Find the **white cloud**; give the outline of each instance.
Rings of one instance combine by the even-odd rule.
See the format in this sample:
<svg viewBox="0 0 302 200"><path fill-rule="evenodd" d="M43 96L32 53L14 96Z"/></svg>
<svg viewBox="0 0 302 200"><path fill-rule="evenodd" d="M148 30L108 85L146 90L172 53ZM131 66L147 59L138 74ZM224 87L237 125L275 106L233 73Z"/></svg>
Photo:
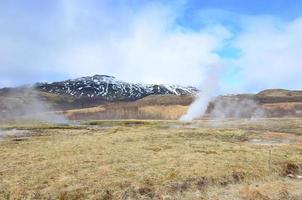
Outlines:
<svg viewBox="0 0 302 200"><path fill-rule="evenodd" d="M177 24L177 18L179 14L176 7L157 4L150 4L137 11L123 6L118 7L114 14L110 13L110 7L105 3L94 7L96 1L89 1L84 4L80 1L66 1L61 2L45 22L54 25L48 29L44 26L42 31L30 33L24 31L8 38L13 42L5 46L1 46L0 49L7 53L0 63L2 67L0 76L13 79L17 77L14 72L6 70L9 68L18 71L34 72L35 79L41 73L64 74L69 77L74 77L98 74L114 75L123 80L136 82L171 83L197 85L203 79L204 71L207 66L221 61L219 56L214 52L222 46L222 41L229 36L229 32L221 26L217 26L196 31L185 28ZM41 21L32 20L37 27ZM35 81L29 76L26 80ZM21 43L15 41L19 36ZM4 31L0 33L0 37L4 36ZM24 48L20 52L20 47Z"/></svg>
<svg viewBox="0 0 302 200"><path fill-rule="evenodd" d="M286 22L270 17L253 17L255 18L250 18L245 21L243 32L235 39L234 46L241 50L242 55L233 62L242 69L241 73L239 74L242 78L239 84L243 90L250 90L257 91L268 88L279 88L302 89L302 83L301 79L302 69L302 18L299 18L293 21Z"/></svg>
<svg viewBox="0 0 302 200"><path fill-rule="evenodd" d="M42 12L43 5L38 3L37 8L12 3L0 5L0 86L51 80L98 74L104 74L113 75L122 80L135 82L164 83L174 83L186 85L199 85L205 78L206 67L218 63L224 63L228 73L224 74L222 92L243 91L256 91L267 88L281 88L302 89L302 84L300 80L302 57L302 18L286 22L269 16L257 16L253 17L218 11L222 13L219 19L224 19L231 14L233 18L237 16L238 22L233 21L225 26L219 25L219 21L210 20L206 11L200 18L203 28L196 30L178 24L178 20L183 14L183 4L166 5L150 3L136 8L131 7L125 4L114 5L107 1L89 0L85 1L73 0L65 0L54 3ZM242 55L231 60L221 56L216 53L221 48L227 51L226 44L241 51ZM243 30L236 33L238 27ZM236 75L237 68L241 70Z"/></svg>
<svg viewBox="0 0 302 200"><path fill-rule="evenodd" d="M113 74L124 80L138 82L172 83L183 84L190 84L197 85L203 78L204 70L206 66L214 63L220 62L220 58L213 52L222 46L222 40L229 36L228 31L222 27L215 27L198 31L187 30L176 24L176 18L175 13L168 8L160 5L152 5L135 14L133 18L127 20L128 26L126 30L122 30L125 34L119 32L111 32L107 36L105 40L97 39L96 41L84 42L64 49L60 56L61 65L66 67L73 77L86 74L100 73Z"/></svg>

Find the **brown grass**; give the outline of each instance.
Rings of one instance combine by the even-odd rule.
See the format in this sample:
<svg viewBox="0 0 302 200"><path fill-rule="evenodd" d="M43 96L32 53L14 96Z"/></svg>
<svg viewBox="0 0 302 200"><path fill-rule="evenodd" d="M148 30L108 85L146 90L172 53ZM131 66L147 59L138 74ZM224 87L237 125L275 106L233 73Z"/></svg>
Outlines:
<svg viewBox="0 0 302 200"><path fill-rule="evenodd" d="M71 119L75 119L77 115L78 116L88 116L92 115L96 113L103 112L106 110L103 106L98 106L96 107L87 108L79 109L72 109L67 111L57 112L58 114L62 114L68 118Z"/></svg>
<svg viewBox="0 0 302 200"><path fill-rule="evenodd" d="M135 102L136 105L143 106L163 105L181 105L185 106L189 105L194 101L195 97L194 96L180 95L182 96L168 95L152 95L144 98L140 99Z"/></svg>
<svg viewBox="0 0 302 200"><path fill-rule="evenodd" d="M59 112L65 115L70 119L110 119L167 119L174 120L179 118L185 113L187 109L189 104L194 100L194 96L186 96L164 95L157 95L155 96L148 96L142 99L136 101L130 102L120 102L108 103L100 106L88 108L68 110L67 111Z"/></svg>
<svg viewBox="0 0 302 200"><path fill-rule="evenodd" d="M242 187L239 192L240 196L243 200L281 200L286 199L297 200L301 198L301 196L302 192L297 190L296 191L296 187L302 187L302 183L293 183L290 181L286 183L281 181L271 181L273 182L259 184L251 185L247 185Z"/></svg>
<svg viewBox="0 0 302 200"><path fill-rule="evenodd" d="M161 105L159 102L159 105L149 105L148 103L136 102L117 102L115 103L108 104L101 106L96 107L81 109L71 110L60 112L70 119L103 119L167 119L174 120L179 118L187 112L188 106L180 105Z"/></svg>
<svg viewBox="0 0 302 200"><path fill-rule="evenodd" d="M185 114L188 108L188 106L176 105L172 105L168 106L147 106L141 107L140 106L139 111L145 113L145 115L154 116L158 116L158 119L178 119L184 114Z"/></svg>
<svg viewBox="0 0 302 200"><path fill-rule="evenodd" d="M274 128L275 120L247 121L242 120L214 121L203 120L195 123L184 124L173 121L100 121L93 122L94 126L81 126L77 129L51 129L41 127L29 132L26 140L14 140L14 136L2 139L0 151L0 199L126 199L271 199L301 199L302 195L299 189L301 182L286 177L286 170L295 168L287 166L302 166L302 159L301 155L302 147L300 140L294 141L290 145L274 146L252 146L247 144L250 137L263 133L263 124L266 124L267 129ZM290 130L300 128L302 120L278 120L279 128ZM268 168L268 150L273 148L272 159L272 169Z"/></svg>

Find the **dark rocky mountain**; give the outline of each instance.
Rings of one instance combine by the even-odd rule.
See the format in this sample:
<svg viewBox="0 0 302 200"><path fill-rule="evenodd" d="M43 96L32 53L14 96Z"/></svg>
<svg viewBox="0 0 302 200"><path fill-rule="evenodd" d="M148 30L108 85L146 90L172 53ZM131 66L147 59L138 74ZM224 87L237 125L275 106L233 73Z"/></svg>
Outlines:
<svg viewBox="0 0 302 200"><path fill-rule="evenodd" d="M66 113L73 119L104 119L129 118L176 119L185 113L189 105L194 101L197 89L193 87L185 87L174 85L146 84L136 84L120 81L111 76L101 75L90 76L58 82L48 83L37 83L31 86L27 86L11 88L4 88L0 89L0 119L12 119L16 116L25 116L34 113L49 111L58 111ZM255 94L248 94L226 95L219 96L212 101L207 110L207 117L230 118L274 117L302 117L302 91L287 90L279 89L268 89Z"/></svg>
<svg viewBox="0 0 302 200"><path fill-rule="evenodd" d="M93 75L95 76L90 76L58 82L48 83L39 83L29 86L23 86L11 88L4 88L0 89L0 118L11 118L11 116L24 115L27 113L41 112L40 106L43 110L56 110L56 111L73 109L86 108L117 102L131 102L149 96L157 96L168 95L174 97L194 96L198 90L193 87L185 87L174 85L148 84L137 84L129 83L117 80L115 77L104 75Z"/></svg>
<svg viewBox="0 0 302 200"><path fill-rule="evenodd" d="M96 98L100 97L108 101L124 100L129 101L135 100L151 95L163 95L167 94L178 95L194 95L197 91L197 89L193 87L184 87L176 85L149 84L137 84L129 83L117 80L114 76L100 75L95 75L91 76L68 80L60 82L48 83L38 83L34 85L34 88L39 91L60 95L64 95L76 97Z"/></svg>

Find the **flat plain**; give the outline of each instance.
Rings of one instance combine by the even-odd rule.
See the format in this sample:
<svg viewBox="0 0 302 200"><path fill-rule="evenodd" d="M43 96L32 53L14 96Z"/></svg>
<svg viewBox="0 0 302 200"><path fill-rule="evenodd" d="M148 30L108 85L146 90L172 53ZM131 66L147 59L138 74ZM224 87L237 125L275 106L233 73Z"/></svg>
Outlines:
<svg viewBox="0 0 302 200"><path fill-rule="evenodd" d="M45 124L29 122L14 122L1 124L0 143L0 199L177 199L234 199L253 200L302 199L302 119L292 118L276 118L274 119L265 119L245 120L241 119L215 120L205 119L187 123L165 120L158 121L154 120L88 121L82 121L69 124Z"/></svg>

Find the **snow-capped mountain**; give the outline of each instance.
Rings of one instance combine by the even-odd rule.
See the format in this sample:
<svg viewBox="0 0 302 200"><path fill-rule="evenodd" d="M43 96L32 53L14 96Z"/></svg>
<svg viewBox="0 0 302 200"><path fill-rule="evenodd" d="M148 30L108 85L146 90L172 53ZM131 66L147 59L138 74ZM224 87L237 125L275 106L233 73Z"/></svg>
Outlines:
<svg viewBox="0 0 302 200"><path fill-rule="evenodd" d="M193 87L184 87L176 85L149 84L140 84L128 83L123 81L117 80L114 76L100 75L96 75L73 79L60 82L46 83L38 83L33 86L40 91L61 95L65 95L77 97L88 97L92 98L97 97L101 97L109 101L114 100L134 100L142 98L146 96L153 95L161 95L165 94L178 95L192 95L197 93L197 89Z"/></svg>

